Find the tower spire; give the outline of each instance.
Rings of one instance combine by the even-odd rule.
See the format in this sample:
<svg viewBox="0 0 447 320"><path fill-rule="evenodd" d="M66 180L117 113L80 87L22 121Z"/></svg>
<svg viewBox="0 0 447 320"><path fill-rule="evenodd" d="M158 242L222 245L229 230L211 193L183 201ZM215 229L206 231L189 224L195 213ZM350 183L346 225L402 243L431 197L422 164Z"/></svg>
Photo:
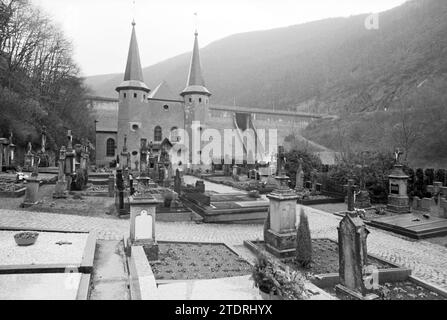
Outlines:
<svg viewBox="0 0 447 320"><path fill-rule="evenodd" d="M150 91L144 82L143 75L140 58L138 45L135 28L135 19L132 22L132 30L131 37L128 54L127 62L124 77L124 82L115 90L119 91L125 89L140 89L148 92Z"/></svg>
<svg viewBox="0 0 447 320"><path fill-rule="evenodd" d="M195 33L195 37L193 50L191 60L189 73L186 87L181 94L183 96L187 94L192 94L194 93L199 94L203 94L211 97L211 94L206 87L202 71L199 49L198 38L198 32L196 28Z"/></svg>

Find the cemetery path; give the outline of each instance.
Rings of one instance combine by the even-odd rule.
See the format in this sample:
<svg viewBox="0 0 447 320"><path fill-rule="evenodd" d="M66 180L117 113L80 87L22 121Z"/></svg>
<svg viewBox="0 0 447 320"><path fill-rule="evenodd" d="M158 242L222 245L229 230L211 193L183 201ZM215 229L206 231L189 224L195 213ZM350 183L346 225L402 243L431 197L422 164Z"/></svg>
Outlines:
<svg viewBox="0 0 447 320"><path fill-rule="evenodd" d="M368 251L392 262L412 269L414 275L433 284L441 287L447 290L447 248L425 241L416 241L373 228L368 228L371 232L368 238ZM92 231L96 232L99 239L110 240L118 240L128 236L129 230L129 220L108 219L68 215L0 209L0 226L54 229ZM178 223L157 222L156 227L157 238L161 241L222 242L236 249L245 257L249 255L241 246L244 240L254 240L263 238L263 225L218 225L212 224ZM313 238L328 238L337 241L337 228L340 218L329 213L312 208L306 207Z"/></svg>

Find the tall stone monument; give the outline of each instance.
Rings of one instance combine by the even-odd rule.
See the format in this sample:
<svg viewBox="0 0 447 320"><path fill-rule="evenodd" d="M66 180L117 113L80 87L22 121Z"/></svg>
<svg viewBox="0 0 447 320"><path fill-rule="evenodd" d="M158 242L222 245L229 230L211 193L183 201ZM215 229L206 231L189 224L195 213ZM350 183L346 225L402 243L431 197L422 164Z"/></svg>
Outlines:
<svg viewBox="0 0 447 320"><path fill-rule="evenodd" d="M407 194L408 182L409 176L403 172L403 166L400 162L400 157L402 153L399 149L395 153L396 158L394 167L391 172L389 176L389 192L387 210L392 212L399 213L403 214L412 212L411 211L409 202L409 198Z"/></svg>
<svg viewBox="0 0 447 320"><path fill-rule="evenodd" d="M291 257L295 255L296 245L296 236L297 232L296 223L296 209L298 197L295 191L289 188L288 184L289 178L285 173L285 167L286 159L284 153L284 148L280 146L278 149L277 162L277 174L276 179L279 185L272 193L267 196L270 202L270 228L264 232L264 240L266 245L267 251L280 258Z"/></svg>

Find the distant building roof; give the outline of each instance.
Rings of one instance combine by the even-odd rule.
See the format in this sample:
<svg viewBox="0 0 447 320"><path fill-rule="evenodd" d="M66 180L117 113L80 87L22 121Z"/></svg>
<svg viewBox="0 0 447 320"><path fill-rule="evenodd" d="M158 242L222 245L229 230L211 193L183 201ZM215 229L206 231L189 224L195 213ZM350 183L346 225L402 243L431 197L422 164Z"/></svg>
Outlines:
<svg viewBox="0 0 447 320"><path fill-rule="evenodd" d="M180 101L184 101L182 100L181 100L179 95L174 94L169 86L166 81L163 81L152 91L148 98L151 99L159 100Z"/></svg>

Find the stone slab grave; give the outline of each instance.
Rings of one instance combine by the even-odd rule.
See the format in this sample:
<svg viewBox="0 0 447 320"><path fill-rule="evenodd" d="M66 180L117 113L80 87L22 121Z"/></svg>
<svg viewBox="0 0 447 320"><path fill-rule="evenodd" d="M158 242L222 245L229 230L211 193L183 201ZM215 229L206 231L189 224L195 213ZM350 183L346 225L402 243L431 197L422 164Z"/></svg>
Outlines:
<svg viewBox="0 0 447 320"><path fill-rule="evenodd" d="M431 216L428 218L422 214L413 213L411 214L403 214L395 216L385 217L372 220L368 224L372 226L416 239L421 239L440 236L447 235L447 219Z"/></svg>
<svg viewBox="0 0 447 320"><path fill-rule="evenodd" d="M79 273L34 273L32 274L0 274L0 300L87 300L90 279L90 275Z"/></svg>
<svg viewBox="0 0 447 320"><path fill-rule="evenodd" d="M92 272L96 241L96 237L93 233L55 232L48 230L24 230L21 228L2 228L0 231L0 274L39 273L62 273L68 270L84 273L90 273ZM14 235L25 231L38 232L38 237L34 245L23 247L18 246L14 239Z"/></svg>

